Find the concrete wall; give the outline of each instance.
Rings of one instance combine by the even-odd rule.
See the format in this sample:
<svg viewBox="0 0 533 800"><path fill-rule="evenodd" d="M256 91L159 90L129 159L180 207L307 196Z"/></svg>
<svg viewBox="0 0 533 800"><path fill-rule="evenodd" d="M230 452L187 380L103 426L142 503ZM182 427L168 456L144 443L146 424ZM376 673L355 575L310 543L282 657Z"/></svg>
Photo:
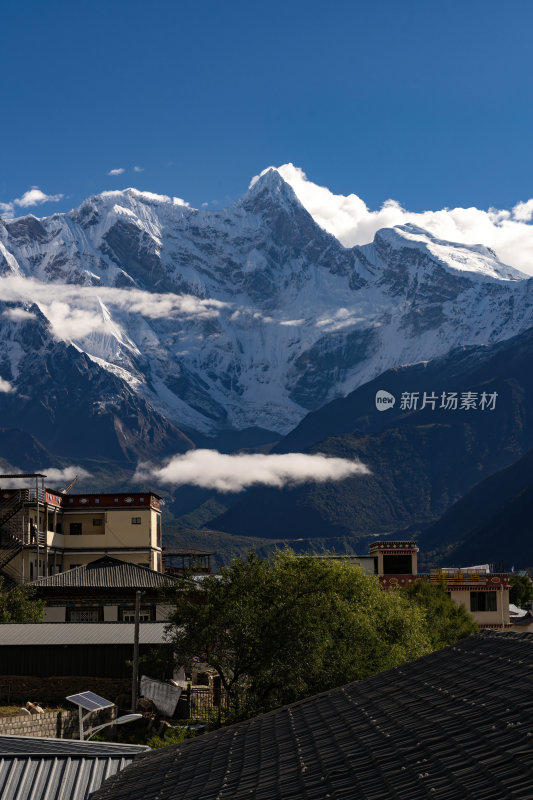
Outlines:
<svg viewBox="0 0 533 800"><path fill-rule="evenodd" d="M462 604L481 627L490 626L502 626L502 621L504 626L508 625L510 621L509 614L509 592L508 588L501 590L497 589L491 590L488 586L486 591L494 591L496 594L497 607L496 611L480 611L472 612L470 609L470 597L471 587L457 589L449 587L451 597L457 605Z"/></svg>
<svg viewBox="0 0 533 800"><path fill-rule="evenodd" d="M109 622L114 622L118 621L118 605L105 605L103 610L104 614L104 621Z"/></svg>
<svg viewBox="0 0 533 800"><path fill-rule="evenodd" d="M66 606L49 606L44 609L43 620L45 622L66 622Z"/></svg>

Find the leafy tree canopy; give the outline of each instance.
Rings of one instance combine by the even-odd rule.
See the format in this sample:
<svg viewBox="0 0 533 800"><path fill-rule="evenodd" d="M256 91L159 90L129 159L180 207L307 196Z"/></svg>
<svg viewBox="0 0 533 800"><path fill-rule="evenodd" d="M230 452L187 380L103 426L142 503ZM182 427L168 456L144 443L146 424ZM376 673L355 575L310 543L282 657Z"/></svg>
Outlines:
<svg viewBox="0 0 533 800"><path fill-rule="evenodd" d="M448 596L444 583L432 583L422 580L414 583L406 590L406 594L410 601L415 603L423 610L426 622L427 632L433 650L442 648L480 631L478 626L464 605L458 605Z"/></svg>
<svg viewBox="0 0 533 800"><path fill-rule="evenodd" d="M384 592L376 578L365 575L359 567L342 560L307 556L299 557L288 549L276 553L271 561L259 560L253 553L245 560L236 559L218 575L208 576L199 583L189 583L186 591L180 591L177 610L171 618L171 635L178 662L189 663L195 656L207 662L218 672L237 716L248 716L378 672L430 652L432 645L421 604L411 602L405 592Z"/></svg>
<svg viewBox="0 0 533 800"><path fill-rule="evenodd" d="M0 623L17 622L41 622L43 616L45 605L44 601L35 599L35 591L31 587L22 585L16 585L11 588L4 588L4 578L0 575Z"/></svg>
<svg viewBox="0 0 533 800"><path fill-rule="evenodd" d="M522 607L533 600L533 583L528 575L520 575L516 573L512 573L510 576L510 603L512 603L519 607Z"/></svg>

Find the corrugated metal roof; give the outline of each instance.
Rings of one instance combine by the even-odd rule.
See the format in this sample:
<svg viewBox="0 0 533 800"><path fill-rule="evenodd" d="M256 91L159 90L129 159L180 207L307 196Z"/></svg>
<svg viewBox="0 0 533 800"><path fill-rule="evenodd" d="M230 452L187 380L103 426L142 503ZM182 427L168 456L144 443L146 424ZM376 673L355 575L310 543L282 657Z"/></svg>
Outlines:
<svg viewBox="0 0 533 800"><path fill-rule="evenodd" d="M173 746L142 755L121 773L109 779L91 800L250 800L325 800L421 800L426 797L441 800L531 800L533 793L533 634L484 632L409 663L240 723Z"/></svg>
<svg viewBox="0 0 533 800"><path fill-rule="evenodd" d="M63 754L94 757L99 756L114 756L128 754L137 754L150 749L143 745L119 744L105 742L72 740L41 737L35 737L0 735L0 756L4 757L12 755L45 756L55 756Z"/></svg>
<svg viewBox="0 0 533 800"><path fill-rule="evenodd" d="M15 645L23 646L34 645L93 645L132 644L134 637L134 623L107 622L93 623L44 623L0 623L0 646ZM164 634L167 623L163 622L142 622L139 629L139 640L141 644L159 644L165 641Z"/></svg>
<svg viewBox="0 0 533 800"><path fill-rule="evenodd" d="M125 768L147 747L136 745L119 745L95 742L41 739L26 737L0 736L0 797L4 800L84 800L100 787L103 781Z"/></svg>
<svg viewBox="0 0 533 800"><path fill-rule="evenodd" d="M37 588L66 588L70 587L103 588L160 588L175 582L176 578L154 570L131 563L122 561L109 556L105 556L88 564L80 566L52 576L38 579L31 584Z"/></svg>

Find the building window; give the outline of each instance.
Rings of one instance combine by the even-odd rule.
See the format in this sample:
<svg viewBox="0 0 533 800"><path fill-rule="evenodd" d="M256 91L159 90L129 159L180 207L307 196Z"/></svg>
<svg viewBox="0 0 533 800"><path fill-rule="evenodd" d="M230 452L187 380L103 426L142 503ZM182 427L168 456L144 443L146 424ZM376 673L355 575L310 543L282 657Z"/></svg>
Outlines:
<svg viewBox="0 0 533 800"><path fill-rule="evenodd" d="M70 535L81 535L82 533L82 523L77 523L71 522L69 528Z"/></svg>
<svg viewBox="0 0 533 800"><path fill-rule="evenodd" d="M121 607L119 610L119 620L123 622L129 622L131 623L135 621L135 611L134 607ZM140 622L149 622L155 620L155 607L141 607L140 612Z"/></svg>
<svg viewBox="0 0 533 800"><path fill-rule="evenodd" d="M135 524L140 525L141 523L141 517L132 517L131 520L131 524Z"/></svg>
<svg viewBox="0 0 533 800"><path fill-rule="evenodd" d="M497 591L488 591L482 592L470 592L470 608L472 612L482 612L497 611Z"/></svg>
<svg viewBox="0 0 533 800"><path fill-rule="evenodd" d="M103 520L94 518L92 521L92 525L95 527L99 527L103 526Z"/></svg>
<svg viewBox="0 0 533 800"><path fill-rule="evenodd" d="M402 574L413 574L412 555L384 555L383 560L383 574L387 575Z"/></svg>
<svg viewBox="0 0 533 800"><path fill-rule="evenodd" d="M95 504L99 504L100 502L99 498L95 498L94 501Z"/></svg>
<svg viewBox="0 0 533 800"><path fill-rule="evenodd" d="M87 607L83 608L67 608L67 621L70 622L82 623L89 622L98 622L103 621L103 607Z"/></svg>

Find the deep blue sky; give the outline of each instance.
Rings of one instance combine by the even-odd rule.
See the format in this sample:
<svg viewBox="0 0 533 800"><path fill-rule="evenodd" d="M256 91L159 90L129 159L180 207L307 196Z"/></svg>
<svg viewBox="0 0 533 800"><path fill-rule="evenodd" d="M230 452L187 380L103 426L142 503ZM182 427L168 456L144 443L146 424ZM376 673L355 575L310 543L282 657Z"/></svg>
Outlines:
<svg viewBox="0 0 533 800"><path fill-rule="evenodd" d="M201 2L117 0L2 0L0 202L9 202L36 184L47 194L64 193L64 201L35 209L37 215L70 208L92 193L129 186L182 197L195 206L215 200L224 205L245 192L250 178L266 166L291 161L305 170L309 178L339 193L357 192L372 209L391 196L413 211L455 205L505 208L533 196L532 122L532 60L533 3L527 0L506 3L483 0L347 2L206 0ZM108 170L125 167L125 174L110 178ZM134 164L145 170L134 175Z"/></svg>

